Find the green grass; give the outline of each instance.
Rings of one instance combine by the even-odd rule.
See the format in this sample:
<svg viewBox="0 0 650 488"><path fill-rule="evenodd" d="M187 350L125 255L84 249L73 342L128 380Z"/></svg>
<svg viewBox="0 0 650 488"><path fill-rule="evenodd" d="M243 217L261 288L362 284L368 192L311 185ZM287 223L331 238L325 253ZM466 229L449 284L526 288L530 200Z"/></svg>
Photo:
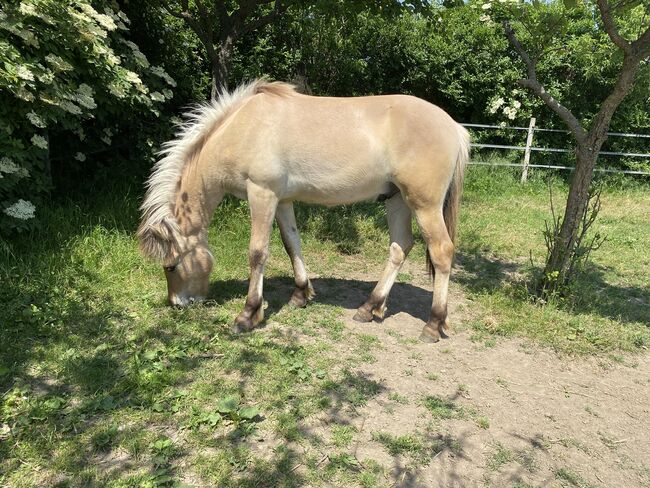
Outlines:
<svg viewBox="0 0 650 488"><path fill-rule="evenodd" d="M302 446L323 449L327 441L310 431L310 417L356 410L385 391L382 383L353 369L360 362L385 361L377 336L347 333L341 317L343 303L334 291L300 311L285 306L292 291L291 269L276 230L273 234L266 280L269 327L245 336L232 336L228 327L243 304L247 286L248 207L230 199L217 211L209 236L216 260L208 303L182 310L165 307L166 286L159 266L141 258L133 235L138 224L137 191L105 190L93 201L57 202L42 210L40 230L0 243L0 393L0 485L12 487L62 485L91 486L164 485L172 480L226 486L296 486L307 483L373 486L383 480L382 467L349 456L352 432L334 422L328 428L335 451L323 462ZM592 354L606 359L645 349L650 344L649 319L650 231L647 225L650 203L647 186L607 189L600 224L609 239L576 287L574 300L539 307L525 293L529 250L538 263L544 251L540 230L547 215L547 189L534 175L528 186L516 185L514 175L470 168L460 226L459 269L451 279L473 301L465 324L485 342L495 337L523 336L568 354ZM334 290L339 276L378 272L386 257L387 232L383 207L366 204L333 209L300 206L297 210L308 267ZM470 415L482 428L490 423L441 398L430 395L422 403L438 421ZM447 441L416 436L410 449L405 439L381 443L430 454ZM257 456L249 446L269 435L281 440L265 457ZM410 259L422 262L424 255L421 243L413 249ZM552 183L557 196L567 191L561 182ZM414 342L393 333L400 345ZM406 284L414 278L405 274L398 279ZM310 339L298 341L293 329ZM402 403L404 399L394 394L391 401ZM438 380L437 374L427 373L428 380ZM453 354L453 340L445 347Z"/></svg>

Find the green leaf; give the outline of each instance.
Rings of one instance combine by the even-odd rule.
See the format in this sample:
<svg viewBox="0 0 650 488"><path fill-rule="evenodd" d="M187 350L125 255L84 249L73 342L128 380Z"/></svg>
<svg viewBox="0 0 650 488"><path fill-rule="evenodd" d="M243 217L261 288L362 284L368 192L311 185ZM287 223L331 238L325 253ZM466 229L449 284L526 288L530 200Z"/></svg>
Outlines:
<svg viewBox="0 0 650 488"><path fill-rule="evenodd" d="M223 398L217 403L216 410L221 413L230 413L236 411L239 405L238 399L234 396L228 396Z"/></svg>
<svg viewBox="0 0 650 488"><path fill-rule="evenodd" d="M145 359L149 360L150 361L155 360L158 355L158 350L147 350L143 355Z"/></svg>
<svg viewBox="0 0 650 488"><path fill-rule="evenodd" d="M222 417L218 412L214 412L209 414L208 414L205 419L208 424L212 427L214 427L221 421Z"/></svg>
<svg viewBox="0 0 650 488"><path fill-rule="evenodd" d="M565 8L569 9L573 9L577 7L577 0L563 0L563 1Z"/></svg>
<svg viewBox="0 0 650 488"><path fill-rule="evenodd" d="M245 407L239 410L238 414L242 419L251 420L258 416L260 413L259 408L252 406L250 407Z"/></svg>

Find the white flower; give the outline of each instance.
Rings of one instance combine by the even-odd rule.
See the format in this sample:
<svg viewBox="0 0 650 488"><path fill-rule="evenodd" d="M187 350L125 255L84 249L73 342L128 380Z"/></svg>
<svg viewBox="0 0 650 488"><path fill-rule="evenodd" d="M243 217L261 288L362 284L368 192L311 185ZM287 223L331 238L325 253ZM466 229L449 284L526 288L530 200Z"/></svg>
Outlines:
<svg viewBox="0 0 650 488"><path fill-rule="evenodd" d="M156 91L157 92L152 92L150 95L151 99L157 102L161 102L165 101L165 97L160 93Z"/></svg>
<svg viewBox="0 0 650 488"><path fill-rule="evenodd" d="M39 128L45 128L46 124L44 120L38 115L35 112L31 111L25 115L27 116L27 117L30 122L35 126Z"/></svg>
<svg viewBox="0 0 650 488"><path fill-rule="evenodd" d="M56 70L61 71L68 71L73 69L73 66L66 61L62 58L56 55L52 54L48 54L45 58L48 63Z"/></svg>
<svg viewBox="0 0 650 488"><path fill-rule="evenodd" d="M30 91L25 88L21 86L18 86L14 91L17 97L28 102L30 102L34 100L34 96Z"/></svg>
<svg viewBox="0 0 650 488"><path fill-rule="evenodd" d="M487 10L491 8L492 6L492 4L490 3L486 3L482 5L482 9L485 10Z"/></svg>
<svg viewBox="0 0 650 488"><path fill-rule="evenodd" d="M118 98L124 98L126 95L124 88L121 86L116 82L111 82L109 85L109 90L112 95Z"/></svg>
<svg viewBox="0 0 650 488"><path fill-rule="evenodd" d="M88 84L82 83L78 88L74 98L78 103L84 107L90 109L94 109L98 107L94 100L93 95L93 90Z"/></svg>
<svg viewBox="0 0 650 488"><path fill-rule="evenodd" d="M490 105L489 112L493 114L502 106L505 102L503 98L499 97L499 98L493 100Z"/></svg>
<svg viewBox="0 0 650 488"><path fill-rule="evenodd" d="M130 82L138 85L142 84L142 82L139 76L134 72L129 70L125 70L125 76L126 80Z"/></svg>
<svg viewBox="0 0 650 488"><path fill-rule="evenodd" d="M490 15L484 14L479 18L480 21L485 22L489 22L491 19Z"/></svg>
<svg viewBox="0 0 650 488"><path fill-rule="evenodd" d="M86 156L85 154L81 152L77 152L75 156L75 159L81 162L83 162L86 160Z"/></svg>
<svg viewBox="0 0 650 488"><path fill-rule="evenodd" d="M34 5L25 3L26 2L21 2L19 8L20 13L27 16L30 15L37 16L38 13Z"/></svg>
<svg viewBox="0 0 650 488"><path fill-rule="evenodd" d="M85 14L92 18L109 31L115 30L117 27L115 23L111 17L107 15L101 14L94 9L91 5L87 4L81 4L80 7Z"/></svg>
<svg viewBox="0 0 650 488"><path fill-rule="evenodd" d="M3 157L0 161L0 178L2 173L12 174L18 172L20 168L17 164L13 162L13 160L7 157Z"/></svg>
<svg viewBox="0 0 650 488"><path fill-rule="evenodd" d="M31 202L20 199L17 202L3 210L4 213L12 217L23 220L34 218L35 206Z"/></svg>
<svg viewBox="0 0 650 488"><path fill-rule="evenodd" d="M130 24L130 21L124 12L120 10L120 11L117 12L117 16L125 22L125 23Z"/></svg>
<svg viewBox="0 0 650 488"><path fill-rule="evenodd" d="M515 100L512 104L514 108L519 109L521 107L521 103L520 102Z"/></svg>
<svg viewBox="0 0 650 488"><path fill-rule="evenodd" d="M70 101L68 100L62 100L59 105L62 109L70 113L75 115L79 115L82 114L82 110L76 105Z"/></svg>
<svg viewBox="0 0 650 488"><path fill-rule="evenodd" d="M19 78L29 81L34 81L34 75L26 66L20 65L17 68L17 74Z"/></svg>
<svg viewBox="0 0 650 488"><path fill-rule="evenodd" d="M109 128L104 128L103 131L103 133L107 135L108 137L112 137L114 135L113 131Z"/></svg>
<svg viewBox="0 0 650 488"><path fill-rule="evenodd" d="M54 78L54 73L49 70L48 69L43 67L44 71L44 72L37 75L38 80L41 82L45 84L50 84L53 82Z"/></svg>
<svg viewBox="0 0 650 488"><path fill-rule="evenodd" d="M517 109L513 107L506 107L504 108L503 109L503 113L509 118L507 119L513 120L515 119L517 111Z"/></svg>
<svg viewBox="0 0 650 488"><path fill-rule="evenodd" d="M165 98L169 99L173 98L173 93L171 90L167 89L163 89L162 92L165 97Z"/></svg>
<svg viewBox="0 0 650 488"><path fill-rule="evenodd" d="M78 130L74 131L81 141L84 141L86 136L84 131L83 128L79 128Z"/></svg>
<svg viewBox="0 0 650 488"><path fill-rule="evenodd" d="M102 141L107 145L111 145L112 141L111 137L107 135L103 135L101 138Z"/></svg>
<svg viewBox="0 0 650 488"><path fill-rule="evenodd" d="M48 148L48 144L47 140L43 137L39 135L36 135L32 136L31 141L34 145L42 149L46 149Z"/></svg>

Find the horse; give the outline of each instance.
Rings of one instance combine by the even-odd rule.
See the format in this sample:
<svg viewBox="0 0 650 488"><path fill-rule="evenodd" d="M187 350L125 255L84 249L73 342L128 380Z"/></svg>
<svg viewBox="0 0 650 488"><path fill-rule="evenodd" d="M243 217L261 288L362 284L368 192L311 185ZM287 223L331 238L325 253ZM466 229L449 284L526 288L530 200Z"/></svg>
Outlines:
<svg viewBox="0 0 650 488"><path fill-rule="evenodd" d="M251 230L249 249L250 279L245 305L233 323L234 332L250 331L264 321L263 274L269 251L270 234L275 220L294 271L295 288L289 303L302 308L315 296L304 261L293 206L294 201L331 206L369 200L385 201L390 239L387 263L371 295L357 310L354 319L362 323L384 318L388 294L414 242L411 223L414 215L426 245L427 266L434 282L430 316L419 338L430 343L448 336L447 298L465 164L469 157L469 133L439 107L407 94L341 98L309 96L298 92L293 85L261 78L241 85L188 112L174 139L164 144L146 185L147 189L141 206L142 218L137 234L143 254L162 263L166 279L170 304L181 307L206 299L214 259L208 247L207 231L212 215L226 193L249 201Z"/></svg>

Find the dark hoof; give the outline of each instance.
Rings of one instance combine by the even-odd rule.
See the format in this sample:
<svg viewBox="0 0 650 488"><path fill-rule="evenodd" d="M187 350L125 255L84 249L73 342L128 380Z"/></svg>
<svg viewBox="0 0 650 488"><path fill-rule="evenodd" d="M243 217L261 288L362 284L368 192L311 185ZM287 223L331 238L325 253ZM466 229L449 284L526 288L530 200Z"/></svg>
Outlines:
<svg viewBox="0 0 650 488"><path fill-rule="evenodd" d="M232 327L231 326L231 331L236 334L240 333L244 333L252 331L261 321L263 318L263 314L260 318L259 313L255 313L251 318L246 314L242 313L236 318ZM263 310L261 306L259 310Z"/></svg>
<svg viewBox="0 0 650 488"><path fill-rule="evenodd" d="M373 314L369 311L364 308L359 308L353 317L353 321L364 323L371 322L373 318Z"/></svg>
<svg viewBox="0 0 650 488"><path fill-rule="evenodd" d="M231 332L235 334L238 334L250 332L254 327L251 321L246 321L248 322L236 320L234 324L231 327Z"/></svg>
<svg viewBox="0 0 650 488"><path fill-rule="evenodd" d="M304 290L300 289L296 289L293 293L289 302L290 306L298 308L305 308L308 302L308 300L304 292Z"/></svg>
<svg viewBox="0 0 650 488"><path fill-rule="evenodd" d="M441 336L437 329L430 326L426 325L423 329L419 337L422 342L429 343L435 343L439 342Z"/></svg>

